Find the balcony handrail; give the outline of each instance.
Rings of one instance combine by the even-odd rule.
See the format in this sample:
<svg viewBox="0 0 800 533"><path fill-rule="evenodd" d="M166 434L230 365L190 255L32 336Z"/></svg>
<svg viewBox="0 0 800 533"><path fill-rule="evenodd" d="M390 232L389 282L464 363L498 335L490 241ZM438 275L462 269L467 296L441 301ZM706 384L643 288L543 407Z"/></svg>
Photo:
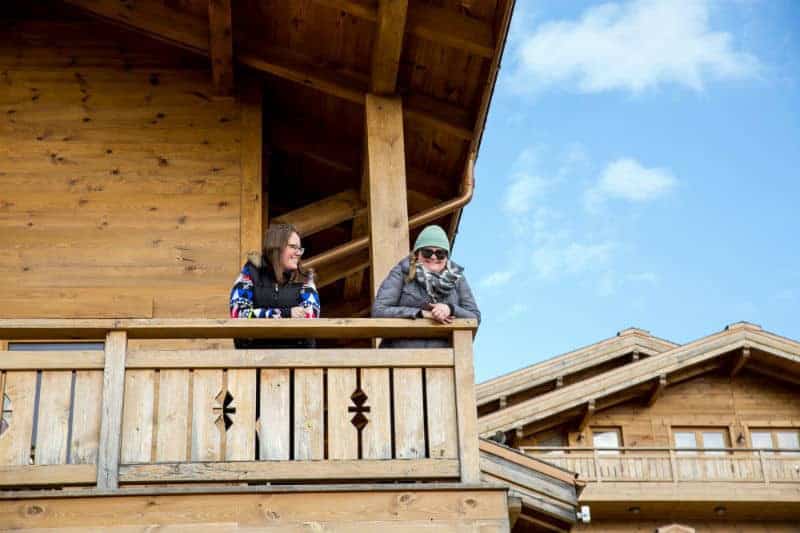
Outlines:
<svg viewBox="0 0 800 533"><path fill-rule="evenodd" d="M232 319L0 319L0 340L104 340L103 350L66 351L57 346L45 351L0 351L0 396L9 396L2 415L7 432L0 441L0 487L93 485L106 491L132 484L186 482L317 482L458 480L463 483L480 482L472 344L476 321L464 319L443 326L429 320L383 319L255 320ZM239 338L273 339L290 338L450 338L451 346L383 350L372 348L326 348L243 350L177 344L174 349L128 342L133 339Z"/></svg>
<svg viewBox="0 0 800 533"><path fill-rule="evenodd" d="M583 452L606 451L652 452L707 452L711 451L734 452L789 452L800 453L800 449L792 448L733 448L729 447L717 448L696 448L658 447L550 447L528 446L522 446L521 450L527 452L535 452L558 451L572 452L579 451Z"/></svg>
<svg viewBox="0 0 800 533"><path fill-rule="evenodd" d="M450 324L441 324L429 319L358 318L354 319L342 318L261 320L241 319L0 319L0 340L62 340L66 339L103 340L109 331L126 330L128 339L244 338L260 339L312 338L317 339L346 338L351 339L380 338L450 338L454 331L466 330L474 332L477 328L477 321L472 319L456 319Z"/></svg>

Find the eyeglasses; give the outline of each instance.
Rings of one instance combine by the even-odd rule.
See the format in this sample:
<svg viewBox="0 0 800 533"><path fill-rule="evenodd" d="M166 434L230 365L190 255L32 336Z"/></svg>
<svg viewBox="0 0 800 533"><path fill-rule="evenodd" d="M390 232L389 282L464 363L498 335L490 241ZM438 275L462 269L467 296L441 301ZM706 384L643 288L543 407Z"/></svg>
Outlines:
<svg viewBox="0 0 800 533"><path fill-rule="evenodd" d="M287 247L291 248L293 250L299 255L303 255L305 250L306 249L302 247L294 244L287 244Z"/></svg>
<svg viewBox="0 0 800 533"><path fill-rule="evenodd" d="M448 256L448 251L441 249L421 248L420 252L423 258L430 259L435 256L439 260L445 260Z"/></svg>

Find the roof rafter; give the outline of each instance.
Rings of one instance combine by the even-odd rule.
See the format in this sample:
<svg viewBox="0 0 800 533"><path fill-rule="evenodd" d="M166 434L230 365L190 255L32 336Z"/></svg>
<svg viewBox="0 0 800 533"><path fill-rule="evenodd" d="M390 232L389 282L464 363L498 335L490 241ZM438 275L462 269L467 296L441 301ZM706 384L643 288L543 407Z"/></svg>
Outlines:
<svg viewBox="0 0 800 533"><path fill-rule="evenodd" d="M484 58L490 58L494 55L495 42L491 25L478 19L447 9L420 3L414 3L409 10L406 31L415 36L446 46L462 50ZM315 3L336 9L355 17L375 22L379 19L378 7L375 2L364 0L313 0Z"/></svg>
<svg viewBox="0 0 800 533"><path fill-rule="evenodd" d="M379 0L377 15L377 23L376 34L373 44L370 88L370 92L381 95L395 94L408 10L408 0Z"/></svg>
<svg viewBox="0 0 800 533"><path fill-rule="evenodd" d="M189 14L171 9L157 2L139 2L122 7L121 3L111 0L63 0L67 3L110 22L139 32L168 43L202 55L209 55L209 28L208 21ZM308 57L289 50L276 47L259 48L257 55L251 51L243 50L235 55L235 60L254 69L313 88L330 95L363 105L369 84L367 77L358 73L332 69L325 65L317 64ZM469 112L457 106L420 94L412 94L404 96L404 116L405 120L442 131L463 140L471 140L473 136L474 121Z"/></svg>
<svg viewBox="0 0 800 533"><path fill-rule="evenodd" d="M218 96L232 97L234 93L232 22L231 13L231 0L209 0L208 6L209 18L209 53L211 61L212 75L215 91Z"/></svg>

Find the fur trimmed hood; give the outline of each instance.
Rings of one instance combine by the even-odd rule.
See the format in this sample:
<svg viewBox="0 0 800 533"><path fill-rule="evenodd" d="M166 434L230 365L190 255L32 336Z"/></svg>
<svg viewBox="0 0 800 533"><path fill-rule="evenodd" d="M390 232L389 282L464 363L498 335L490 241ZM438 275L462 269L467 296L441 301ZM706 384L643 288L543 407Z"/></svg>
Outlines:
<svg viewBox="0 0 800 533"><path fill-rule="evenodd" d="M263 257L261 252L250 251L247 255L247 261L254 265L255 267L260 268L263 263Z"/></svg>

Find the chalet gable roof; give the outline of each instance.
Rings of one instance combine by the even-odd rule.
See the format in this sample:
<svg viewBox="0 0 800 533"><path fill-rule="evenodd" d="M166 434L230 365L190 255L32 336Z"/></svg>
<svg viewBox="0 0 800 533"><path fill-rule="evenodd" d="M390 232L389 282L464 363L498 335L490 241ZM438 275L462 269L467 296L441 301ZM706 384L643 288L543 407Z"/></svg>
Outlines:
<svg viewBox="0 0 800 533"><path fill-rule="evenodd" d="M678 344L652 336L648 331L637 328L629 328L619 332L616 336L489 380L475 386L478 405L486 404L501 397L515 394L541 385L591 368L625 355L636 352L645 357L649 357L665 352L678 346Z"/></svg>
<svg viewBox="0 0 800 533"><path fill-rule="evenodd" d="M564 387L479 418L479 432L485 436L539 422L553 417L580 416L588 410L601 410L638 396L650 394L652 400L666 387L729 364L731 375L736 375L744 366L757 372L800 385L800 343L763 330L758 326L747 323L738 323L728 327L723 331L674 348L659 355L621 367L569 386Z"/></svg>

